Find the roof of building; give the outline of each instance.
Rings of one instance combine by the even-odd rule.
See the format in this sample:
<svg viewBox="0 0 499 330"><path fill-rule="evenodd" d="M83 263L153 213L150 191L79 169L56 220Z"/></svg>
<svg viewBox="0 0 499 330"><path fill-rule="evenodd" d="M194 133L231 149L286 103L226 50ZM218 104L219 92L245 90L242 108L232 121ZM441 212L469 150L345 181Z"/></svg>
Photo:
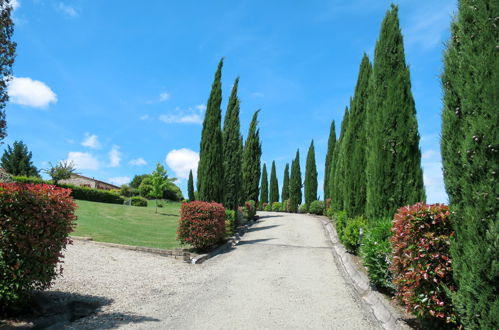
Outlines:
<svg viewBox="0 0 499 330"><path fill-rule="evenodd" d="M120 189L120 187L107 182L101 181L94 178L87 177L80 174L73 173L72 176L76 176L82 178L94 181L97 183L99 183L107 185L113 187L115 189Z"/></svg>

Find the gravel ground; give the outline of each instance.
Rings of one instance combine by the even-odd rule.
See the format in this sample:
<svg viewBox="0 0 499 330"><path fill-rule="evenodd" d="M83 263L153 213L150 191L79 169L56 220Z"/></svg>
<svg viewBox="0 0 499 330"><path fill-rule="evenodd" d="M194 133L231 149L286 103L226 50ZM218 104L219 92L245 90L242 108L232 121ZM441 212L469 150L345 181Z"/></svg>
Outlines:
<svg viewBox="0 0 499 330"><path fill-rule="evenodd" d="M73 294L83 296L87 299L100 301L104 305L97 314L76 321L71 326L76 329L114 328L118 327L138 329L150 328L165 329L377 329L378 325L365 310L337 268L327 239L319 220L310 216L294 214L260 212L261 220L249 230L240 243L232 251L217 256L200 265L191 265L175 259L145 253L102 246L91 242L77 241L66 251L64 277L57 280L51 291L63 295Z"/></svg>

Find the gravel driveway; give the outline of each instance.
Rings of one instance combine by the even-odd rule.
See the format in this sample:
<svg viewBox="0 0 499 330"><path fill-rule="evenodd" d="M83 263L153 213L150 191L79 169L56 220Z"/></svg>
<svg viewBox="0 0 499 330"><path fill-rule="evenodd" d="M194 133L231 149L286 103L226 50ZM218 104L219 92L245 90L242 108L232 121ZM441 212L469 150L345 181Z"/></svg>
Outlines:
<svg viewBox="0 0 499 330"><path fill-rule="evenodd" d="M353 292L336 267L329 243L319 220L311 216L294 214L260 212L261 220L249 230L240 243L232 251L217 256L200 265L191 265L175 259L144 253L103 246L90 242L76 241L66 252L64 277L57 280L51 291L69 292L100 301L104 304L99 313L72 323L73 328L114 328L118 327L140 329L148 328L165 329L375 329L379 326L363 308Z"/></svg>

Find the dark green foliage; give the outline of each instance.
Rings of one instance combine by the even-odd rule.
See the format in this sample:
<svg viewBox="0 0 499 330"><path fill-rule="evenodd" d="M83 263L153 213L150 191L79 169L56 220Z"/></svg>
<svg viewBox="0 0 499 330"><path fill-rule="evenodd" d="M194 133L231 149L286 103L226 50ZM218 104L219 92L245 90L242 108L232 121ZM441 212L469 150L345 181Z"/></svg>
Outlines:
<svg viewBox="0 0 499 330"><path fill-rule="evenodd" d="M412 95L409 70L405 62L403 39L399 25L397 6L393 5L383 20L379 39L376 44L373 70L370 82L367 109L367 130L369 134L367 141L367 196L366 213L369 218L391 217L400 206L411 204L425 200L421 162L421 154L419 148L419 137L415 105Z"/></svg>
<svg viewBox="0 0 499 330"><path fill-rule="evenodd" d="M119 195L125 197L131 197L135 195L135 193L136 193L134 188L130 187L130 185L126 184L122 184L119 191Z"/></svg>
<svg viewBox="0 0 499 330"><path fill-rule="evenodd" d="M285 204L285 201L289 199L289 164L286 164L284 172L283 182L282 193L281 195L283 204Z"/></svg>
<svg viewBox="0 0 499 330"><path fill-rule="evenodd" d="M133 188L138 189L140 185L141 184L143 179L150 176L150 174L142 174L140 175L135 175L130 183L130 186Z"/></svg>
<svg viewBox="0 0 499 330"><path fill-rule="evenodd" d="M345 180L343 189L344 203L344 208L349 217L359 216L364 214L366 202L366 144L367 140L366 123L366 107L368 96L369 81L372 69L368 56L364 54L360 67L357 83L351 105L349 115L348 129L345 132L342 144L344 152L344 176Z"/></svg>
<svg viewBox="0 0 499 330"><path fill-rule="evenodd" d="M148 203L147 199L144 198L139 196L135 196L131 198L131 205L134 206L143 207L147 207Z"/></svg>
<svg viewBox="0 0 499 330"><path fill-rule="evenodd" d="M325 164L324 183L324 201L331 197L330 187L331 188L330 182L331 172L331 167L333 155L335 149L336 139L335 123L333 119L331 124L329 137L328 140L328 147L327 151Z"/></svg>
<svg viewBox="0 0 499 330"><path fill-rule="evenodd" d="M257 110L254 114L249 127L249 130L243 152L242 169L243 185L242 183L243 191L243 200L252 200L258 202L260 171L260 160L262 152L258 126L258 114L260 110Z"/></svg>
<svg viewBox="0 0 499 330"><path fill-rule="evenodd" d="M194 187L194 183L192 171L191 169L189 173L188 186L188 195L189 201L194 201L195 199Z"/></svg>
<svg viewBox="0 0 499 330"><path fill-rule="evenodd" d="M344 233L345 227L346 229L348 219L345 211L340 211L338 212L334 212L331 218L334 221L338 237L340 240Z"/></svg>
<svg viewBox="0 0 499 330"><path fill-rule="evenodd" d="M344 209L344 184L345 179L344 172L344 167L345 159L347 156L343 143L346 132L348 125L349 115L349 111L346 107L344 114L341 125L340 135L334 149L331 167L330 182L331 208L335 211L340 211Z"/></svg>
<svg viewBox="0 0 499 330"><path fill-rule="evenodd" d="M267 204L268 204L269 200L269 194L268 177L267 173L266 164L265 165L264 163L261 177L260 194L260 205Z"/></svg>
<svg viewBox="0 0 499 330"><path fill-rule="evenodd" d="M310 204L309 209L308 211L312 214L321 215L323 215L324 211L324 202L319 200L315 200Z"/></svg>
<svg viewBox="0 0 499 330"><path fill-rule="evenodd" d="M451 219L455 233L455 238L451 244L451 253L453 262L454 278L458 286L458 291L453 297L453 302L460 316L464 327L468 329L499 329L499 302L498 298L499 268L498 258L499 216L498 190L499 154L499 113L498 109L499 61L497 50L499 39L497 16L499 12L499 2L490 0L460 0L457 16L452 26L452 37L448 44L444 59L445 68L442 78L444 93L444 106L442 116L442 138L441 145L444 173L444 179L452 212Z"/></svg>
<svg viewBox="0 0 499 330"><path fill-rule="evenodd" d="M215 76L207 106L206 112L203 124L200 147L200 158L198 166L197 184L198 186L198 197L200 201L215 202L223 202L223 185L224 181L222 136L221 125L221 104L222 100L221 79L223 61L223 57L219 63Z"/></svg>
<svg viewBox="0 0 499 330"><path fill-rule="evenodd" d="M229 101L224 121L223 134L223 149L224 189L224 203L225 209L236 210L240 203L241 197L242 169L242 137L240 131L240 125L239 114L240 110L239 101L237 95L239 78L236 77Z"/></svg>
<svg viewBox="0 0 499 330"><path fill-rule="evenodd" d="M313 140L312 141L308 151L306 165L304 187L305 199L305 203L308 208L313 201L317 200L317 189L318 185L317 176L317 172L315 158L315 152Z"/></svg>
<svg viewBox="0 0 499 330"><path fill-rule="evenodd" d="M32 154L28 149L26 145L21 141L15 141L12 147L8 145L1 158L0 166L8 173L14 176L23 176L40 177L38 169L34 166L31 159L32 158Z"/></svg>
<svg viewBox="0 0 499 330"><path fill-rule="evenodd" d="M269 203L272 204L279 201L279 192L278 181L277 177L276 170L275 162L273 160L272 165L270 179Z"/></svg>
<svg viewBox="0 0 499 330"><path fill-rule="evenodd" d="M291 175L289 185L289 193L290 207L289 211L294 213L298 212L298 207L302 201L302 191L301 193L302 186L299 150L297 150L296 157L292 162Z"/></svg>
<svg viewBox="0 0 499 330"><path fill-rule="evenodd" d="M7 134L6 132L7 124L6 125L5 107L8 100L7 83L12 77L12 67L15 57L16 43L11 40L13 33L14 24L11 18L11 13L12 9L8 1L4 0L0 2L0 79L0 145Z"/></svg>

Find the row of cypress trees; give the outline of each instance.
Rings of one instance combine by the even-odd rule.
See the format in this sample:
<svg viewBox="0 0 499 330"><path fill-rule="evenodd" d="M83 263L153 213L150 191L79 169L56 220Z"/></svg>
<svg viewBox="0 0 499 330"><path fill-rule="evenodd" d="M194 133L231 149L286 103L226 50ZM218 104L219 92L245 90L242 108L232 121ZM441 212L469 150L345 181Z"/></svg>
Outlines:
<svg viewBox="0 0 499 330"><path fill-rule="evenodd" d="M247 200L258 201L260 173L260 160L262 152L258 126L258 109L254 114L250 124L247 138L243 147L243 140L240 130L240 102L237 94L238 90L239 78L235 79L227 107L222 130L221 125L221 107L222 97L221 82L223 62L223 57L219 63L212 86L203 123L200 146L200 157L197 175L197 199L203 201L213 201L221 203L228 209L236 210L241 203ZM189 200L195 200L192 170L189 176L188 188Z"/></svg>

